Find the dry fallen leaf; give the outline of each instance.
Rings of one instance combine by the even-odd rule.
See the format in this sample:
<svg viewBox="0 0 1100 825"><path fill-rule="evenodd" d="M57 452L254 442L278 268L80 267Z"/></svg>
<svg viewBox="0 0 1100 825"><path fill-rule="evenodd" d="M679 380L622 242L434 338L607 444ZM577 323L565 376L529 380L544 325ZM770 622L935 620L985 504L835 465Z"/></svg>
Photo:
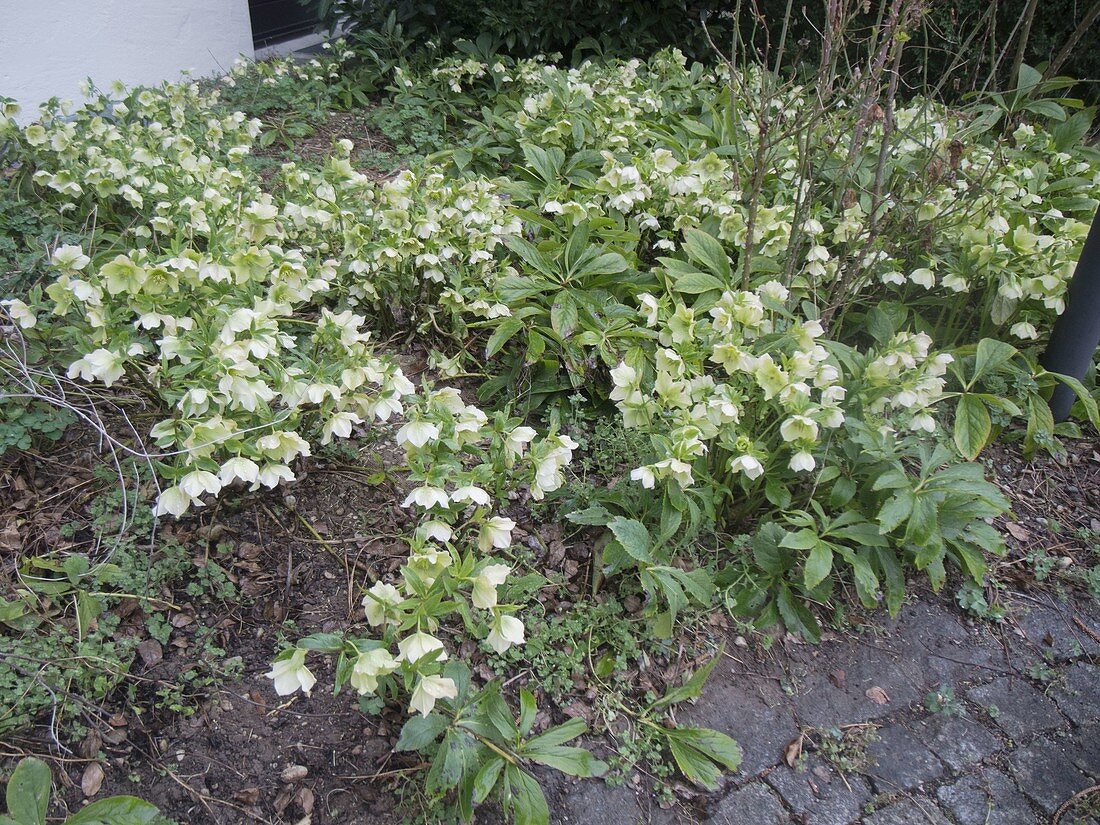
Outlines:
<svg viewBox="0 0 1100 825"><path fill-rule="evenodd" d="M1025 542L1031 540L1031 535L1028 530L1018 523L1014 522L1007 522L1006 527L1007 531L1016 539L1021 542Z"/></svg>
<svg viewBox="0 0 1100 825"><path fill-rule="evenodd" d="M829 673L828 676L829 681L836 687L839 688L843 687L845 681L846 673L842 668Z"/></svg>
<svg viewBox="0 0 1100 825"><path fill-rule="evenodd" d="M879 705L885 705L889 703L890 699L887 693L880 686L873 686L866 691L865 694L867 698Z"/></svg>
<svg viewBox="0 0 1100 825"><path fill-rule="evenodd" d="M255 805L259 801L260 791L258 787L247 787L235 792L233 798L237 801L245 805Z"/></svg>
<svg viewBox="0 0 1100 825"><path fill-rule="evenodd" d="M103 769L98 763L92 762L86 767L81 780L81 788L84 796L89 798L95 796L99 791L105 777Z"/></svg>
<svg viewBox="0 0 1100 825"><path fill-rule="evenodd" d="M785 750L784 757L786 764L791 768L795 767L802 754L802 748L804 737L805 736L801 735L789 743Z"/></svg>
<svg viewBox="0 0 1100 825"><path fill-rule="evenodd" d="M151 666L156 664L163 659L163 650L159 642L154 639L146 639L138 645L137 650L142 660L146 666Z"/></svg>
<svg viewBox="0 0 1100 825"><path fill-rule="evenodd" d="M302 810L307 815L311 813L315 803L314 793L309 788L301 787L296 796L297 803Z"/></svg>

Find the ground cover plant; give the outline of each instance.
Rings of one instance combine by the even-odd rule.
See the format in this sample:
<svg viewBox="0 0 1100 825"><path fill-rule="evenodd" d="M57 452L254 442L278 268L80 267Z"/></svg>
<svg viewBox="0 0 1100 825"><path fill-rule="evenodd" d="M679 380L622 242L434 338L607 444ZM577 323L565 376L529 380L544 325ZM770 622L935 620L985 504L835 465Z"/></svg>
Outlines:
<svg viewBox="0 0 1100 825"><path fill-rule="evenodd" d="M400 559L356 588L362 621L305 635L288 627L266 673L279 696L347 688L370 717L401 708L399 751L422 753L421 801L434 816L465 821L489 798L519 823L548 821L537 765L581 777L629 771L643 754L705 789L740 763L737 743L717 731L675 723L675 706L700 694L713 657L637 695L610 694L604 716L631 720L617 754L606 762L575 744L587 721L542 719L535 699L638 670L637 662L665 654L678 629L720 604L739 620L819 640L826 617L850 601L898 612L914 571L939 589L954 575L972 595L1005 545L993 523L1010 505L976 459L998 435L1052 452L1081 425L1055 425L1044 400L1058 381L1078 394L1078 422L1097 424L1094 386L1038 367L1037 348L1064 307L1066 287L1100 196L1100 154L1085 141L1094 112L1061 93L1071 84L1022 65L1010 89L952 107L927 94L898 95L898 71L918 6L897 2L860 76L844 82L778 74L742 53L691 63L678 51L568 65L548 57L506 58L487 39L432 58L383 49L398 36L391 26L358 54L339 46L311 62L238 68L223 87L189 84L96 93L78 110L54 102L28 127L6 117L0 132L7 185L43 219L16 230L23 237L52 231L48 275L15 285L5 303L3 442L23 451L65 429L54 409L103 434L113 450L143 466L135 494L121 493L124 532L276 495L292 513L295 478L344 443L371 438L403 515L393 531ZM1 603L4 623L27 657L74 650L109 665L78 692L100 698L122 681L137 639L111 644L112 616L86 627L130 592L127 573L171 579L162 555L139 561L133 541L105 554L32 555L20 570L26 585ZM386 89L379 124L427 155L385 178L360 172L352 141L338 139L324 159L258 164L249 157L307 135L328 108L362 103L355 90ZM561 523L584 543L583 605L545 628L540 594L558 571L538 568L516 537L531 519ZM13 725L56 703L56 673L43 681L13 668L3 688L38 698ZM516 690L509 674L528 666L547 681ZM423 348L425 365L410 371L400 341ZM72 619L55 633L58 605L72 600ZM588 605L623 602L629 621ZM472 670L466 661L478 648L489 664ZM335 547L305 521L325 552Z"/></svg>

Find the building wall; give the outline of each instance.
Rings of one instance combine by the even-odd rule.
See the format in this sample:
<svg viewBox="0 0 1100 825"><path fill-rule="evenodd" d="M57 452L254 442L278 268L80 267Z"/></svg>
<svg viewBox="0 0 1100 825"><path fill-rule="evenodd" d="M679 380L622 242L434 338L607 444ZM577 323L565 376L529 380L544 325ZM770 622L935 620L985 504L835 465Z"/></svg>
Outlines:
<svg viewBox="0 0 1100 825"><path fill-rule="evenodd" d="M253 56L251 28L247 0L0 0L0 95L15 98L23 107L22 121L35 120L38 105L53 96L81 101L80 84L88 76L102 88L115 79L130 85L179 80L183 69L198 77L224 72L239 55Z"/></svg>

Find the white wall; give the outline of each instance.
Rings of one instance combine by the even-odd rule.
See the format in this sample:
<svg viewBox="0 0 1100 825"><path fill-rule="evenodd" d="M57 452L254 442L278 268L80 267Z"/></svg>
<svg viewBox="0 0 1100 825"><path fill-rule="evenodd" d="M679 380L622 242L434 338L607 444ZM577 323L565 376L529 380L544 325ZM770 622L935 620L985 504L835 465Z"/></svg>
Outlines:
<svg viewBox="0 0 1100 825"><path fill-rule="evenodd" d="M239 55L254 56L247 0L0 0L0 95L15 98L23 107L22 119L25 123L36 118L38 104L54 96L81 102L80 83L88 76L102 89L115 79L130 85L179 79L182 70L190 69L196 77L223 72Z"/></svg>

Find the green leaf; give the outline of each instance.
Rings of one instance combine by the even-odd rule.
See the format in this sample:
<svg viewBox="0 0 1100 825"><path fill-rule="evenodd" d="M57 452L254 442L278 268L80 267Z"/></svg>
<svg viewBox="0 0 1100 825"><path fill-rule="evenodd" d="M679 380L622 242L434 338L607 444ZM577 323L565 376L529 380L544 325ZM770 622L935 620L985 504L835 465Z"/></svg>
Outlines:
<svg viewBox="0 0 1100 825"><path fill-rule="evenodd" d="M139 798L128 796L116 796L91 803L66 820L65 825L146 825L155 821L160 817L159 810L153 805Z"/></svg>
<svg viewBox="0 0 1100 825"><path fill-rule="evenodd" d="M705 665L692 673L681 685L666 692L665 696L655 702L652 707L655 710L667 707L691 699L698 698L701 694L706 681L722 654L721 648L719 653Z"/></svg>
<svg viewBox="0 0 1100 825"><path fill-rule="evenodd" d="M685 742L728 770L735 771L739 768L742 758L742 751L737 742L727 735L718 731L707 728L678 726L670 731L669 737Z"/></svg>
<svg viewBox="0 0 1100 825"><path fill-rule="evenodd" d="M499 757L494 757L479 770L474 779L472 791L472 800L475 805L483 803L488 797L496 783L505 764L504 760Z"/></svg>
<svg viewBox="0 0 1100 825"><path fill-rule="evenodd" d="M833 550L831 545L827 542L819 540L815 543L805 564L804 571L804 582L807 589L812 590L826 578L831 571L833 562Z"/></svg>
<svg viewBox="0 0 1100 825"><path fill-rule="evenodd" d="M442 732L448 728L450 721L445 717L434 713L427 716L414 716L409 718L403 726L399 739L394 748L398 751L418 751L434 743Z"/></svg>
<svg viewBox="0 0 1100 825"><path fill-rule="evenodd" d="M537 713L537 709L535 699L532 693L525 688L520 690L520 705L519 730L523 736L527 736L530 732L534 724Z"/></svg>
<svg viewBox="0 0 1100 825"><path fill-rule="evenodd" d="M1018 100L1025 96L1038 86L1042 79L1042 74L1032 67L1026 64L1020 64L1016 89Z"/></svg>
<svg viewBox="0 0 1100 825"><path fill-rule="evenodd" d="M343 648L343 635L336 633L316 633L301 639L297 642L296 646L308 650L332 653L337 652Z"/></svg>
<svg viewBox="0 0 1100 825"><path fill-rule="evenodd" d="M1054 126L1051 132L1055 143L1056 151L1064 152L1080 143L1089 130L1095 114L1095 110L1091 108L1077 112L1061 123Z"/></svg>
<svg viewBox="0 0 1100 825"><path fill-rule="evenodd" d="M820 540L816 530L805 528L792 533L787 533L779 543L780 547L799 550L812 550Z"/></svg>
<svg viewBox="0 0 1100 825"><path fill-rule="evenodd" d="M919 493L914 496L914 502L907 528L905 537L907 541L919 547L936 547L939 534L938 515L935 501L932 496L923 493Z"/></svg>
<svg viewBox="0 0 1100 825"><path fill-rule="evenodd" d="M765 483L765 495L769 502L781 510L786 510L791 506L792 498L787 482L775 477L767 477Z"/></svg>
<svg viewBox="0 0 1100 825"><path fill-rule="evenodd" d="M566 743L585 733L587 729L584 720L577 718L573 718L562 724L557 726L530 740L526 744L525 748L545 749Z"/></svg>
<svg viewBox="0 0 1100 825"><path fill-rule="evenodd" d="M971 379L966 388L970 389L982 376L996 371L1004 364L1013 358L1017 353L1017 349L1010 344L995 339L985 338L978 343L977 347L973 373Z"/></svg>
<svg viewBox="0 0 1100 825"><path fill-rule="evenodd" d="M780 615L788 631L798 634L811 643L816 644L820 639L821 633L820 626L816 619L797 596L793 595L790 589L786 584L781 584L776 603Z"/></svg>
<svg viewBox="0 0 1100 825"><path fill-rule="evenodd" d="M625 551L635 560L643 562L650 562L651 539L647 529L637 520L616 517L607 525Z"/></svg>
<svg viewBox="0 0 1100 825"><path fill-rule="evenodd" d="M684 230L685 247L689 258L696 263L701 265L718 278L723 286L729 284L732 276L729 260L720 242L711 235L698 229L689 228Z"/></svg>
<svg viewBox="0 0 1100 825"><path fill-rule="evenodd" d="M1086 387L1077 379L1071 376L1058 373L1048 373L1067 386L1075 393L1078 401L1082 406L1089 422L1095 427L1100 428L1100 412L1096 401Z"/></svg>
<svg viewBox="0 0 1100 825"><path fill-rule="evenodd" d="M566 518L570 521L577 524L593 526L606 526L611 521L609 512L602 504L594 504L584 509L573 511L567 514Z"/></svg>
<svg viewBox="0 0 1100 825"><path fill-rule="evenodd" d="M579 315L576 303L569 293L563 291L552 304L551 311L551 325L555 332L563 339L568 337L576 327Z"/></svg>
<svg viewBox="0 0 1100 825"><path fill-rule="evenodd" d="M521 319L510 317L506 317L497 327L490 337L486 349L486 357L491 357L501 350L506 343L517 333L523 328L523 323Z"/></svg>
<svg viewBox="0 0 1100 825"><path fill-rule="evenodd" d="M549 811L545 797L537 781L531 776L516 766L507 765L506 774L510 789L515 825L549 825Z"/></svg>
<svg viewBox="0 0 1100 825"><path fill-rule="evenodd" d="M524 748L521 755L531 760L555 769L568 775L582 778L599 776L606 772L607 765L593 756L589 751L583 748L567 746L535 747L529 747Z"/></svg>
<svg viewBox="0 0 1100 825"><path fill-rule="evenodd" d="M992 425L990 416L984 402L970 394L963 394L959 399L954 425L954 442L961 455L971 461L977 457L988 442L992 433Z"/></svg>
<svg viewBox="0 0 1100 825"><path fill-rule="evenodd" d="M629 263L621 254L614 252L606 252L595 257L590 261L582 265L574 274L578 277L593 277L601 275L617 274L626 271L629 267Z"/></svg>
<svg viewBox="0 0 1100 825"><path fill-rule="evenodd" d="M700 294L714 290L723 290L726 285L716 277L703 272L695 272L686 274L678 278L675 283L676 290L685 294Z"/></svg>
<svg viewBox="0 0 1100 825"><path fill-rule="evenodd" d="M1065 109L1052 99L1040 99L1034 101L1028 102L1023 108L1028 111L1059 122L1065 121L1066 117Z"/></svg>
<svg viewBox="0 0 1100 825"><path fill-rule="evenodd" d="M721 774L714 762L701 752L683 741L670 737L668 741L670 750L679 769L684 776L692 782L702 787L712 791L717 789Z"/></svg>
<svg viewBox="0 0 1100 825"><path fill-rule="evenodd" d="M6 791L6 801L9 815L20 825L44 825L52 784L50 769L45 762L34 757L26 757L20 761L9 779Z"/></svg>

